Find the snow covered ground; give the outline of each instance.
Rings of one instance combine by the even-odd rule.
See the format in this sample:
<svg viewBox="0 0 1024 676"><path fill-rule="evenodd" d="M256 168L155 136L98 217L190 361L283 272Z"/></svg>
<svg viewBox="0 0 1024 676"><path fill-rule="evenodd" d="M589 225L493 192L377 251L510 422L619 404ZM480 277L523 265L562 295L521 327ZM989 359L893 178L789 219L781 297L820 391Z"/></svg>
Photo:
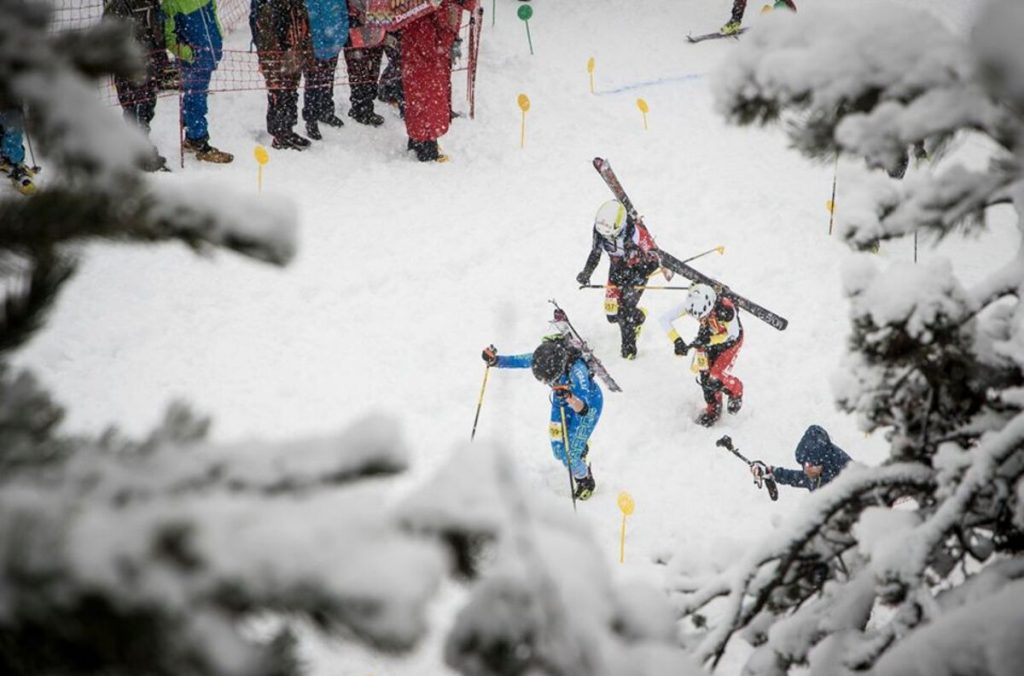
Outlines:
<svg viewBox="0 0 1024 676"><path fill-rule="evenodd" d="M475 120L461 116L441 143L452 162L422 166L406 154L403 122L385 105L386 125L373 130L349 121L306 152L273 151L263 177L264 191L291 196L301 208L300 255L281 271L228 255L205 261L178 247L91 246L45 330L19 355L70 408L67 429L98 431L111 422L136 434L153 426L167 401L182 396L215 418L215 440L280 439L335 431L372 411L396 414L417 455L412 484L431 474L456 443L468 439L484 369L479 350L492 341L503 352L530 352L548 329L549 297L558 300L625 390L609 394L590 454L599 491L579 509L580 527L589 529L622 575L661 583L667 574L715 570L800 507L805 494L785 487L777 504L755 489L743 464L713 445L726 433L747 456L792 467L792 448L809 423L821 424L855 459L871 465L886 457L885 439L866 436L832 405L829 378L843 355L848 325L839 268L853 254L827 233L833 167L811 164L789 150L781 131L728 128L713 110L709 85L716 65L739 46L729 39L690 46L683 36L716 29L728 17L728 0L637 0L625 11L622 2L533 0L532 56L516 0L502 0L486 1ZM726 253L704 257L695 266L790 320L783 333L745 315L746 342L734 369L746 386L743 410L709 431L692 422L703 403L686 359L677 358L654 320L645 327L636 362L618 358L618 330L605 321L600 290L577 290L574 278L588 254L592 214L610 194L590 164L596 154L608 158L662 247L681 258L722 244ZM476 439L510 447L539 498L568 501L565 469L552 459L547 441L547 392L524 371L491 372ZM256 193L255 144L270 144L264 127L265 97L259 92L211 97L213 144L237 154L232 166L197 165L153 180L172 182L199 177ZM315 674L444 674L437 641L430 641L406 663L339 642L307 646ZM1005 261L1017 246L1011 224L997 222L985 239L945 242L937 251L921 242L920 259L949 255L964 278ZM164 98L159 104L153 137L165 155L176 158L177 102ZM619 491L630 491L637 508L628 523L625 565L619 566ZM879 265L913 265L910 241L885 244L875 259ZM955 26L966 25L968 1L907 2L934 8ZM672 291L650 291L643 300L653 319L678 298ZM863 167L839 165L837 207ZM461 594L453 585L435 608L442 627ZM519 93L530 96L525 148L520 148ZM966 138L957 152L981 162L986 149ZM466 113L464 78L456 76L456 110ZM742 648L736 645L720 673L736 673ZM589 93L586 63L594 57L596 93ZM757 31L759 3L751 2L746 21ZM636 102L641 96L650 106L646 131ZM249 41L245 30L228 41L241 50ZM340 111L347 111L347 89L337 90Z"/></svg>

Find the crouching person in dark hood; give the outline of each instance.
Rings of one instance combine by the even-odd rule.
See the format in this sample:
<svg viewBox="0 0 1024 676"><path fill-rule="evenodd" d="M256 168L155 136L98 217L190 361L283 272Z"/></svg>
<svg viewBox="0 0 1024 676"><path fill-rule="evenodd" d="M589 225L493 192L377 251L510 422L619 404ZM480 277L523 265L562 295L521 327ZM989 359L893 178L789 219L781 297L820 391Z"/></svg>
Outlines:
<svg viewBox="0 0 1024 676"><path fill-rule="evenodd" d="M803 487L813 491L827 484L835 478L852 459L831 441L827 432L821 426L811 425L805 432L795 450L795 458L802 468L798 470L772 467L760 461L752 462L750 466L752 473L758 478L772 478L778 483L798 487Z"/></svg>

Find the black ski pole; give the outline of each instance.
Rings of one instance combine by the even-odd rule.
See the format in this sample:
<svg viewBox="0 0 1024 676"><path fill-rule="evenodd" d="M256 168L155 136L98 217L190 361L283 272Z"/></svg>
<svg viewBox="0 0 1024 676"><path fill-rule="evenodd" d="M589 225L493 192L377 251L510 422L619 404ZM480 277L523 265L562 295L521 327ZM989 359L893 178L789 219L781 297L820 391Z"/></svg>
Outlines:
<svg viewBox="0 0 1024 676"><path fill-rule="evenodd" d="M724 435L716 441L716 446L724 448L728 450L744 462L750 467L755 464L746 458L740 451L733 446L731 437ZM776 482L770 477L763 477L764 485L767 489L772 501L778 500L778 492ZM760 489L761 485L761 480L755 478L754 482Z"/></svg>
<svg viewBox="0 0 1024 676"><path fill-rule="evenodd" d="M567 433L565 407L564 403L560 405L563 447L568 474L570 491L574 512L578 511L577 510L574 481L572 472Z"/></svg>
<svg viewBox="0 0 1024 676"><path fill-rule="evenodd" d="M490 368L490 363L485 368L485 372L481 388L473 424L471 435L471 441L474 440L481 408Z"/></svg>

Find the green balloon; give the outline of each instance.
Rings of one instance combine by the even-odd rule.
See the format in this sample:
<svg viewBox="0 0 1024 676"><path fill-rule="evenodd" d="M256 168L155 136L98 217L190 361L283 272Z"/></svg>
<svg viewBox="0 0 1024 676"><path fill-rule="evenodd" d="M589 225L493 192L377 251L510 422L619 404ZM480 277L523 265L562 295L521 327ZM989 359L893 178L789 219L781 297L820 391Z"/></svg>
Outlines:
<svg viewBox="0 0 1024 676"><path fill-rule="evenodd" d="M521 5L517 11L518 18L524 21L528 21L532 17L533 11L531 5Z"/></svg>

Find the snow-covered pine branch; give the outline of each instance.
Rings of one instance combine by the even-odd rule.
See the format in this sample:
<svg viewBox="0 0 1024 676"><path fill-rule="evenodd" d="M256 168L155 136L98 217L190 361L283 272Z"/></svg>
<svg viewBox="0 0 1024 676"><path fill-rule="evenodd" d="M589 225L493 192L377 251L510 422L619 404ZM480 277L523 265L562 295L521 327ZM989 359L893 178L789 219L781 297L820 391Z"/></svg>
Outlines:
<svg viewBox="0 0 1024 676"><path fill-rule="evenodd" d="M458 672L478 676L533 673L567 676L657 676L661 674L696 675L705 673L676 646L673 615L663 596L652 587L636 583L616 584L591 538L564 502L530 495L509 456L500 448L463 445L428 484L407 499L400 509L401 521L413 532L432 535L447 543L465 573L478 579L445 642L445 660Z"/></svg>
<svg viewBox="0 0 1024 676"><path fill-rule="evenodd" d="M1020 631L1020 563L1024 548L1024 430L1021 423L1024 407L1024 271L1020 252L969 289L959 282L950 263L940 259L913 267L902 263L880 272L871 257L854 258L844 269L844 287L851 304L851 350L833 384L839 407L860 417L865 430L884 428L891 445L890 459L877 468L851 468L807 500L804 511L743 560L711 579L680 582L680 611L699 630L695 656L715 664L737 633L756 646L743 673L777 675L808 664L814 674L873 669L881 673L1015 673L1021 664ZM839 151L892 171L915 148L938 148L960 133L982 135L991 151L987 167L967 169L944 157L943 168L925 162L901 184L873 176L850 195L838 216L842 236L856 249L885 238L921 233L942 237L957 226L982 231L993 206L1013 206L1020 230L1024 211L1024 53L1019 36L1024 29L1024 3L992 0L979 12L971 39L960 38L925 13L883 3L820 3L791 16L770 17L745 39L722 73L716 101L724 116L740 124L769 122L791 116L790 134L796 148L810 157L829 158ZM993 610L1009 631L993 630L976 618L999 595Z"/></svg>

